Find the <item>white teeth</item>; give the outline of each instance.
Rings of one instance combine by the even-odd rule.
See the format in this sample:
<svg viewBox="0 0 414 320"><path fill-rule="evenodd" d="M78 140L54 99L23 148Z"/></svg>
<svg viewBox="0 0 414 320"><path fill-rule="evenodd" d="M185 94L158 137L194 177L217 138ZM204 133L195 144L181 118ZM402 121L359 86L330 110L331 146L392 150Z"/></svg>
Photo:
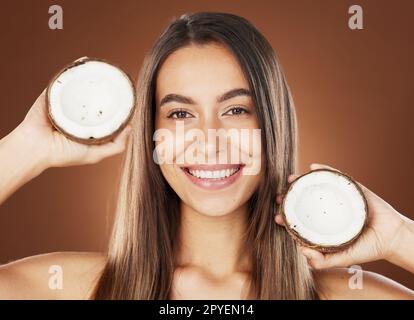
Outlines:
<svg viewBox="0 0 414 320"><path fill-rule="evenodd" d="M189 169L188 172L192 175L198 178L205 179L222 179L230 176L237 172L240 168L231 168L233 169L213 170L215 171L207 170L193 170Z"/></svg>

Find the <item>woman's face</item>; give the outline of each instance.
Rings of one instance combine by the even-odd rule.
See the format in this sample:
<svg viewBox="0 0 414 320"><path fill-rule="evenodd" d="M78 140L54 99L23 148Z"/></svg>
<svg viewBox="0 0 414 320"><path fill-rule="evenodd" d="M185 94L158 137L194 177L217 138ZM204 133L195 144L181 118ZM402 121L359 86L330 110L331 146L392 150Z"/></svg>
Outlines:
<svg viewBox="0 0 414 320"><path fill-rule="evenodd" d="M263 171L260 132L254 105L249 90L249 86L237 60L227 48L219 44L214 43L201 46L193 45L181 48L169 55L160 68L156 81L156 131L160 136L156 142L156 150L162 173L172 188L186 205L203 214L213 216L220 216L234 211L246 203L257 188Z"/></svg>

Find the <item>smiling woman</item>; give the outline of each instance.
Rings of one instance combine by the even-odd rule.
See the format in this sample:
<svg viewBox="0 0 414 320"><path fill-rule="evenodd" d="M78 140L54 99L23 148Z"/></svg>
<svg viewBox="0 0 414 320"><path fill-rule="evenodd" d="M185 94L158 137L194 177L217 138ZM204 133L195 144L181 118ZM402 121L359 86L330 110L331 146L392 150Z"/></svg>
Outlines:
<svg viewBox="0 0 414 320"><path fill-rule="evenodd" d="M0 267L0 297L14 298L167 299L275 299L414 298L412 291L388 279L371 273L364 273L364 290L350 290L346 269L318 270L383 259L414 272L412 245L414 238L414 223L361 184L369 209L367 229L346 251L328 255L296 244L285 229L282 217L276 214L283 199L282 193L295 178L297 158L297 133L295 109L288 85L272 47L259 31L246 19L229 13L201 12L182 16L170 23L147 55L138 81L136 111L130 125L131 134L128 140L128 128L120 133L114 140L102 145L84 145L69 140L55 130L48 120L44 91L38 98L20 125L0 142L0 203L22 185L48 168L92 163L125 150L114 227L107 254L62 253L41 255L13 262ZM58 265L65 275L63 289L58 291L47 289L50 265ZM242 131L262 133L247 140L231 140L219 143L222 137L235 137ZM158 132L168 132L170 139L167 144L156 138ZM211 131L223 133L206 140ZM159 161L164 151L168 156L166 161ZM230 155L234 152L241 156L235 159ZM198 155L188 158L195 150ZM316 169L326 166L312 166Z"/></svg>
<svg viewBox="0 0 414 320"><path fill-rule="evenodd" d="M146 58L138 83L138 110L132 142L127 150L116 225L108 262L96 292L96 298L178 299L183 298L277 298L308 299L317 297L311 271L286 230L271 222L277 209L276 194L285 188L288 176L295 171L296 153L296 123L293 102L285 79L270 45L251 23L235 15L220 13L198 13L182 16L167 27ZM192 142L180 137L195 129L207 136L209 130L261 130L262 138L241 146L230 144L220 148L210 140L199 150L202 156L216 162L190 163L182 160L184 152L191 148ZM152 158L152 152L159 142L153 143L152 136L157 130L170 130L174 136L169 145L174 155L170 162L157 165ZM228 157L228 152L236 148L246 161L218 163L217 159ZM246 164L260 166L257 174L245 174ZM181 133L174 131L178 122L184 127ZM261 145L260 153L251 152L256 145Z"/></svg>

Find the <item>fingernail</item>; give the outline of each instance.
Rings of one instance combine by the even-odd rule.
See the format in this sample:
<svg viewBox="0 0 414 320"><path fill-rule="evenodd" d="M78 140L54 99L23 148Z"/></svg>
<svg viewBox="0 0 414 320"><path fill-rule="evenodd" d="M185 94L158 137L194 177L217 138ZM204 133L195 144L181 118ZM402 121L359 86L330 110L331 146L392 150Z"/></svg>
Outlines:
<svg viewBox="0 0 414 320"><path fill-rule="evenodd" d="M76 62L80 62L88 58L89 57L84 56L84 57L79 58L73 61Z"/></svg>

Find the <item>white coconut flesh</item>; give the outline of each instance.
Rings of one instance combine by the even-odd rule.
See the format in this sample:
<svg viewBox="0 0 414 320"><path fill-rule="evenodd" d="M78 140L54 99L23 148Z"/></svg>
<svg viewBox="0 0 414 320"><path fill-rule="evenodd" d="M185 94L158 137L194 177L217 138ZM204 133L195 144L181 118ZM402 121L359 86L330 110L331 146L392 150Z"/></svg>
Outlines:
<svg viewBox="0 0 414 320"><path fill-rule="evenodd" d="M49 103L49 111L54 121L62 130L79 139L99 139L113 134L128 118L134 105L134 88L128 76L118 68L110 64L100 61L90 60L83 63L68 68L57 77L50 86L48 95Z"/></svg>
<svg viewBox="0 0 414 320"><path fill-rule="evenodd" d="M300 177L292 184L290 189L284 198L283 208L286 221L290 228L301 238L307 242L322 247L339 246L351 240L357 236L364 226L366 215L366 205L363 196L354 182L349 179L345 176L329 171L322 170L320 171L313 171Z"/></svg>

